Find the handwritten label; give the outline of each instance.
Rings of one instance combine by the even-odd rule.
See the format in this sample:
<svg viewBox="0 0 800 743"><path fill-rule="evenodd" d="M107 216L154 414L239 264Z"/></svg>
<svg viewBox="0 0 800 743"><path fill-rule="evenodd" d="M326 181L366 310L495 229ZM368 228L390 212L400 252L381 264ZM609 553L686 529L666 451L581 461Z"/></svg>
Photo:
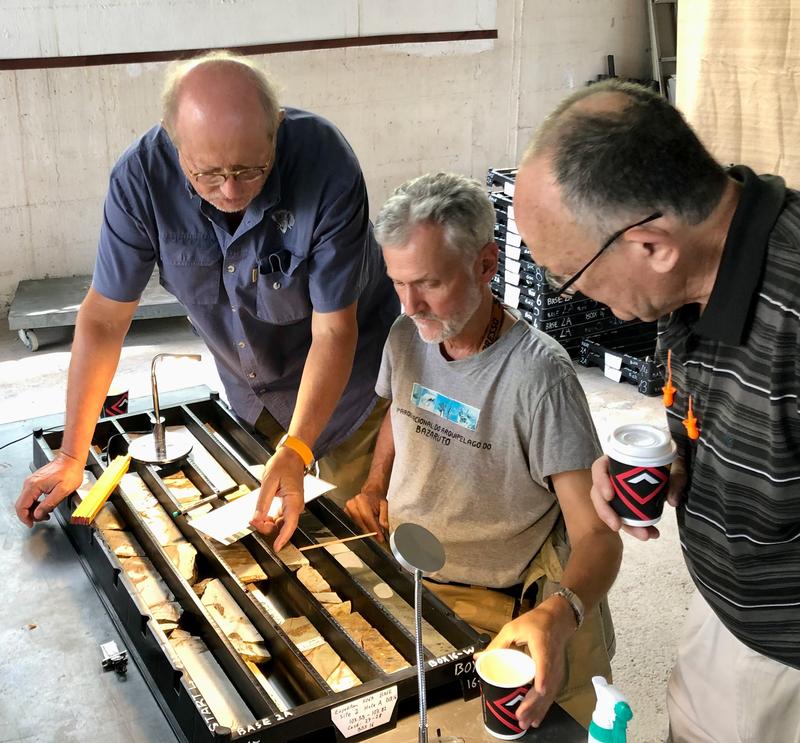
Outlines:
<svg viewBox="0 0 800 743"><path fill-rule="evenodd" d="M463 675L457 677L461 685L462 697L464 701L468 701L480 695L480 687L478 678L476 673L474 673Z"/></svg>
<svg viewBox="0 0 800 743"><path fill-rule="evenodd" d="M475 652L475 647L471 646L447 654L428 661L429 667L434 668L448 663L452 663L461 659L467 659L468 663L455 663L454 668L454 675L458 676L462 674L472 672L473 666L471 659Z"/></svg>
<svg viewBox="0 0 800 743"><path fill-rule="evenodd" d="M331 717L332 721L341 734L347 738L372 730L390 721L398 698L398 690L396 685L331 709Z"/></svg>
<svg viewBox="0 0 800 743"><path fill-rule="evenodd" d="M259 731L294 716L295 715L289 710L271 716L257 720L252 723L237 728L236 733L241 736ZM258 743L257 740L252 743Z"/></svg>

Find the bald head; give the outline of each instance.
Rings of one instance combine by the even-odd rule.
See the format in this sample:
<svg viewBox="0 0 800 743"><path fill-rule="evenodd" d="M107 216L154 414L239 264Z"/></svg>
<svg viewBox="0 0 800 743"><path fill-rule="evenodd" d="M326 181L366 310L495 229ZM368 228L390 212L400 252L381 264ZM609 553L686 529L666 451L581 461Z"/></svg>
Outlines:
<svg viewBox="0 0 800 743"><path fill-rule="evenodd" d="M599 115L622 111L630 102L630 89L636 87L629 84L611 81L607 83L599 84L582 88L566 98L552 111L534 134L522 158L522 164L538 156L545 155L557 144L559 128L568 123L574 117L581 114L588 115Z"/></svg>
<svg viewBox="0 0 800 743"><path fill-rule="evenodd" d="M258 196L268 179L276 160L277 131L284 114L279 108L273 87L264 73L248 59L225 52L214 52L202 57L179 63L171 68L167 76L164 92L164 113L163 124L177 150L180 167L197 193L222 212L241 213Z"/></svg>
<svg viewBox="0 0 800 743"><path fill-rule="evenodd" d="M705 148L681 115L664 97L642 86L612 80L581 89L566 99L548 116L534 136L523 158L523 164L546 162L571 217L596 237L607 235L614 225L639 219L655 211L673 215L688 224L697 224L705 219L719 202L727 182L726 174Z"/></svg>
<svg viewBox="0 0 800 743"><path fill-rule="evenodd" d="M274 86L264 71L247 58L219 50L190 60L176 63L168 69L163 92L163 124L175 143L189 132L199 127L209 127L236 137L246 129L257 130L269 139L273 137L280 122L280 111Z"/></svg>

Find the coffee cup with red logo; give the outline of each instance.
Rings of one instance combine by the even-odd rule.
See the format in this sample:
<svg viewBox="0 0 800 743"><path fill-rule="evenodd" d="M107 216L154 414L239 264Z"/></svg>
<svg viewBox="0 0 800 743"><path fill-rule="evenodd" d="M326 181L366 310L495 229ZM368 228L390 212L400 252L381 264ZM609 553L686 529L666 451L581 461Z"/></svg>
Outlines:
<svg viewBox="0 0 800 743"><path fill-rule="evenodd" d="M614 494L611 505L624 524L635 526L648 526L656 524L660 520L669 485L670 467L676 456L676 446L667 430L651 425L635 423L619 426L609 436L606 449L609 460L609 472Z"/></svg>
<svg viewBox="0 0 800 743"><path fill-rule="evenodd" d="M100 417L103 418L127 414L128 410L129 394L128 390L118 386L112 386L109 390L103 405Z"/></svg>
<svg viewBox="0 0 800 743"><path fill-rule="evenodd" d="M520 727L516 714L516 710L530 689L535 675L535 663L530 656L523 652L508 648L499 648L482 652L476 659L475 669L480 681L484 728L494 737L505 740L514 740L522 737L526 731Z"/></svg>

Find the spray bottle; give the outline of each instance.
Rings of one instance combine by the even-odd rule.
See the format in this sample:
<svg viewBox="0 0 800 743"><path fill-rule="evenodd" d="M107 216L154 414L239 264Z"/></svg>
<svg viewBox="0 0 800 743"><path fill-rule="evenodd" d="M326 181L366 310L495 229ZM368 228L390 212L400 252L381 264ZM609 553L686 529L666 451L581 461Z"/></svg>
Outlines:
<svg viewBox="0 0 800 743"><path fill-rule="evenodd" d="M592 680L597 698L597 702L589 728L588 743L626 743L627 737L626 732L627 724L633 716L629 703L616 687L609 684L603 676L594 676Z"/></svg>

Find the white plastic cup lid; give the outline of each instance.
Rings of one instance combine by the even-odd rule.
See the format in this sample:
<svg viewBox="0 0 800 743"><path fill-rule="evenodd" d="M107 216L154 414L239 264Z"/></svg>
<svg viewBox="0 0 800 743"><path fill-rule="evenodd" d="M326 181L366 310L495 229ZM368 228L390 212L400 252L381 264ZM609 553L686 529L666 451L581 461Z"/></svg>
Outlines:
<svg viewBox="0 0 800 743"><path fill-rule="evenodd" d="M530 683L535 675L535 663L531 657L525 653L511 648L498 648L481 653L476 660L475 670L482 680L488 683L501 688L513 688Z"/></svg>
<svg viewBox="0 0 800 743"><path fill-rule="evenodd" d="M648 424L627 424L618 427L612 431L608 439L608 449L607 454L614 459L623 463L636 466L662 466L673 462L676 455L676 446L669 433L664 429Z"/></svg>

